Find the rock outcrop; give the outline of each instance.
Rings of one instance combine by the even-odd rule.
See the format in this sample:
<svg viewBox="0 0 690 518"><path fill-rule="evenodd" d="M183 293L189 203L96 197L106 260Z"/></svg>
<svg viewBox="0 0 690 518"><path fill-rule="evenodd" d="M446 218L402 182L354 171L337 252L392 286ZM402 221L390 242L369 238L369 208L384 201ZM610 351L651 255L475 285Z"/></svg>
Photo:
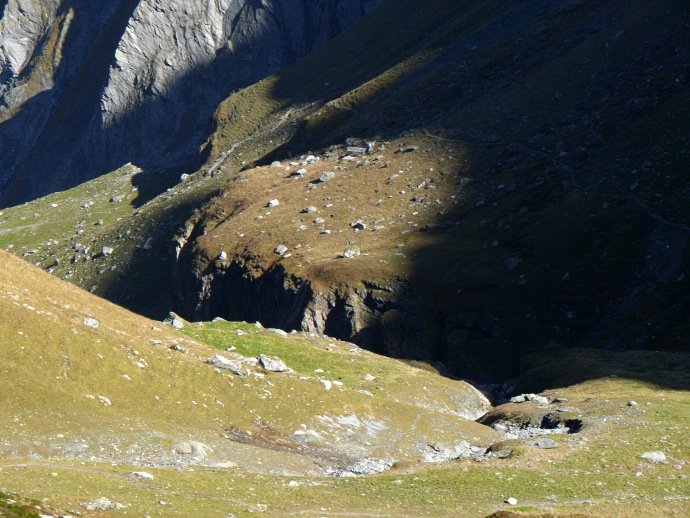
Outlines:
<svg viewBox="0 0 690 518"><path fill-rule="evenodd" d="M34 2L7 0L0 24L0 149L3 159L0 171L0 203L7 204L78 184L130 161L147 169L191 163L211 128L211 116L220 101L234 90L252 83L299 58L346 28L375 4L376 0L296 0L284 1L220 0L214 3L198 0L104 0L97 3L56 0Z"/></svg>
<svg viewBox="0 0 690 518"><path fill-rule="evenodd" d="M191 246L180 253L174 281L176 310L193 321L209 320L218 315L230 320L262 321L265 325L289 330L293 329L323 334L354 342L370 350L391 356L433 360L440 338L426 316L416 308L417 295L407 280L397 279L386 285L372 284L335 286L323 291L315 288L311 281L287 272L280 264L265 271L258 271L251 266L251 262L236 258L226 263L219 261L201 264Z"/></svg>

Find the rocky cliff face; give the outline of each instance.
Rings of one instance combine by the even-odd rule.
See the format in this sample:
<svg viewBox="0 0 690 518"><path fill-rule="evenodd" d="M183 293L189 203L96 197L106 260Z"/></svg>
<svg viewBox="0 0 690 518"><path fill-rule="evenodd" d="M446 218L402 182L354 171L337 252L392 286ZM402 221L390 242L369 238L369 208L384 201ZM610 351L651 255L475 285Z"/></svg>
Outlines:
<svg viewBox="0 0 690 518"><path fill-rule="evenodd" d="M299 58L350 25L374 4L376 0L219 0L212 2L197 0L105 0L96 4L89 2L7 0L0 23L0 152L4 158L0 174L0 195L4 205L79 183L130 161L149 169L192 162L210 128L210 117L219 102L233 90L256 81Z"/></svg>

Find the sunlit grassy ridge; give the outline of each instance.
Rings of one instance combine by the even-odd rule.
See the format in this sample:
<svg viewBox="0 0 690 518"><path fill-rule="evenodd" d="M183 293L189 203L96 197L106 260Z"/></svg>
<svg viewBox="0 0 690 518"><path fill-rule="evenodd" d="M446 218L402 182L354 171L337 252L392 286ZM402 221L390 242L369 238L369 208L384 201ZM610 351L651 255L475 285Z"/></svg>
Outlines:
<svg viewBox="0 0 690 518"><path fill-rule="evenodd" d="M419 462L414 440L451 444L459 439L486 445L501 438L494 431L452 415L474 393L459 383L367 352L329 337L296 334L283 337L250 324L222 322L185 325L184 334L137 316L44 273L4 253L0 273L0 352L2 359L0 402L3 411L0 474L0 489L34 498L43 509L85 510L80 504L103 496L129 507L111 513L215 516L218 512L303 512L312 517L332 509L354 515L372 511L385 516L484 516L505 506L504 498L517 497L523 511L579 511L594 516L682 516L688 504L688 451L685 439L690 411L687 393L620 378L609 378L547 392L550 397L560 397L586 425L577 435L553 436L560 448L540 451L522 442L507 459L488 458L484 463L468 460L433 467ZM356 450L397 460L391 471L371 478L333 479L317 474L328 457L351 456ZM238 377L221 373L203 362L216 353L235 358L266 354L283 359L294 372ZM378 436L329 427L322 419L353 416L380 421L388 427ZM201 460L170 454L171 445L183 441L200 441L213 449ZM291 442L290 434L299 429L316 430L325 440L302 449ZM666 452L667 464L648 464L638 456L649 450ZM503 411L517 415L538 410L511 404ZM650 360L649 371L660 378L668 367ZM152 473L154 481L138 481L129 474L137 470ZM99 321L96 329L84 324L87 317ZM338 381L328 391L321 380ZM578 358L567 360L574 369Z"/></svg>

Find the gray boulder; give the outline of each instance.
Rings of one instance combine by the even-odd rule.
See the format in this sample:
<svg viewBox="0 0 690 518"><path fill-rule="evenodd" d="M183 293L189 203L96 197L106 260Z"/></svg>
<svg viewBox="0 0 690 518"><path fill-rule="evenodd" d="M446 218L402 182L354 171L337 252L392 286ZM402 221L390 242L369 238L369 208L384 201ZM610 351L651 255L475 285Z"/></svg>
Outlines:
<svg viewBox="0 0 690 518"><path fill-rule="evenodd" d="M551 439L547 438L540 438L530 444L536 448L541 449L553 449L558 447L558 443L557 443Z"/></svg>
<svg viewBox="0 0 690 518"><path fill-rule="evenodd" d="M173 312L170 312L168 317L162 321L164 322L162 323L171 325L175 329L179 330L183 328L185 323L178 315Z"/></svg>
<svg viewBox="0 0 690 518"><path fill-rule="evenodd" d="M202 459L207 457L212 450L205 444L193 441L181 441L181 442L174 444L171 449L171 453L179 455L188 455L196 459Z"/></svg>
<svg viewBox="0 0 690 518"><path fill-rule="evenodd" d="M83 507L88 511L106 511L116 509L121 509L125 507L124 505L119 503L113 502L104 497L101 497L96 500L89 502L82 502L81 505Z"/></svg>
<svg viewBox="0 0 690 518"><path fill-rule="evenodd" d="M96 329L99 327L99 323L96 319L92 318L85 318L83 321L84 325L85 325L94 329Z"/></svg>
<svg viewBox="0 0 690 518"><path fill-rule="evenodd" d="M320 179L319 177L320 182L327 182L333 179L335 175L334 173L330 171L326 171L321 174Z"/></svg>
<svg viewBox="0 0 690 518"><path fill-rule="evenodd" d="M351 247L349 248L348 248L344 251L342 256L344 259L348 259L356 257L362 254L358 248Z"/></svg>
<svg viewBox="0 0 690 518"><path fill-rule="evenodd" d="M270 357L263 354L258 356L259 362L266 371L275 372L283 372L287 370L287 367L283 361L275 357Z"/></svg>
<svg viewBox="0 0 690 518"><path fill-rule="evenodd" d="M247 374L245 370L243 370L241 362L234 360L230 360L220 355L214 355L213 357L206 360L206 363L220 369L228 370L233 373L241 377L245 377Z"/></svg>
<svg viewBox="0 0 690 518"><path fill-rule="evenodd" d="M522 403L528 401L533 401L539 404L544 405L549 405L549 400L545 397L530 393L531 394L524 394L512 397L510 400L511 403Z"/></svg>
<svg viewBox="0 0 690 518"><path fill-rule="evenodd" d="M641 454L640 457L645 460L647 460L653 463L664 463L668 460L663 452L653 451L649 451Z"/></svg>

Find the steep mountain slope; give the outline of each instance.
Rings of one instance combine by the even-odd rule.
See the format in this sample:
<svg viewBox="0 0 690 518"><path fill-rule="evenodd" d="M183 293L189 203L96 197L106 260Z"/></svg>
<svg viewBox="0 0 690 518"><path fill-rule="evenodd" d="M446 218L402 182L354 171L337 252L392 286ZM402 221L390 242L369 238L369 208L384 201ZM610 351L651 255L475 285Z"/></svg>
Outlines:
<svg viewBox="0 0 690 518"><path fill-rule="evenodd" d="M390 355L443 362L453 372L474 379L503 380L521 373L521 357L573 346L613 349L687 350L687 328L688 144L688 11L683 2L670 2L662 9L638 2L556 2L451 2L436 0L425 10L411 3L381 3L345 33L291 67L229 97L216 112L216 130L208 142L206 165L183 181L129 166L78 188L5 211L0 217L0 243L56 274L136 310L161 318L170 306L169 293L173 274L176 310L195 320L223 316L281 327L326 332ZM341 257L349 247L362 255L344 261ZM323 172L335 173L331 181L318 181ZM227 181L215 202L203 205ZM273 252L280 244L288 248L281 256ZM264 167L281 158L280 167ZM396 25L398 32L377 30Z"/></svg>
<svg viewBox="0 0 690 518"><path fill-rule="evenodd" d="M69 190L0 211L0 245L54 275L0 252L0 499L0 514L214 516L270 514L373 516L686 516L690 495L690 357L687 353L688 99L688 7L680 0L661 7L640 1L503 2L383 0L352 29L293 66L228 98L216 111L216 128L199 171L181 176L129 164ZM437 374L438 363L388 359L327 335L350 339L390 355L445 362L444 372L503 382L493 387L494 408L470 385ZM172 287L178 308L197 324L172 320L179 329L143 318L59 280L57 276L160 318ZM306 331L287 333L253 324L212 319L216 315Z"/></svg>
<svg viewBox="0 0 690 518"><path fill-rule="evenodd" d="M4 159L0 171L0 203L4 206L78 184L130 162L144 168L157 170L191 164L210 128L210 116L218 103L234 90L250 84L292 62L350 25L374 4L376 0L333 0L274 2L227 0L211 3L197 0L106 0L98 3L67 0L32 2L7 0L0 21L0 150Z"/></svg>
<svg viewBox="0 0 690 518"><path fill-rule="evenodd" d="M246 165L188 231L176 271L177 309L186 315L258 318L272 325L324 331L392 355L442 361L454 371L473 378L498 379L519 374L521 356L544 349L578 345L618 349L687 350L689 193L688 59L690 52L686 36L690 21L686 3L670 2L661 9L644 2L437 2L425 7L382 3L348 32L293 66L229 98L217 111L217 131L210 141L219 163ZM358 247L363 254L353 259L340 259L348 247ZM255 160L266 165L281 158L280 167L249 169ZM381 34L375 27L396 25L400 31ZM324 171L334 172L334 180L319 182ZM281 243L290 255L273 253ZM264 209L272 198L281 205Z"/></svg>

